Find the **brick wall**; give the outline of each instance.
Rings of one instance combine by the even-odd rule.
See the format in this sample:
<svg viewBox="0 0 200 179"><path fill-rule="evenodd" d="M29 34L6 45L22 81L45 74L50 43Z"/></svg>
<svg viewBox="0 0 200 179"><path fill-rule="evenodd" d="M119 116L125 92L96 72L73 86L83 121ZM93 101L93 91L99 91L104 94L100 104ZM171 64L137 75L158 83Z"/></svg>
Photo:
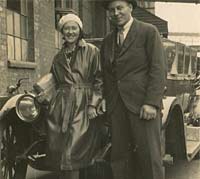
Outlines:
<svg viewBox="0 0 200 179"><path fill-rule="evenodd" d="M0 95L4 94L7 86L11 84L15 84L19 78L28 77L29 79L28 81L24 82L21 89L30 90L34 82L38 80L40 77L49 72L53 57L56 53L55 44L55 13L54 0L28 0L28 35L28 58L30 62L35 62L36 67L31 69L19 67L18 68L8 67L7 50L6 22L6 8L7 0L0 0ZM83 1L73 1L72 6L75 10L79 12L82 17L84 25L84 28L88 35L88 37L100 37L104 36L106 32L105 11L99 3L94 4L91 0L91 2L84 0L84 4L79 4ZM95 18L96 22L92 24Z"/></svg>
<svg viewBox="0 0 200 179"><path fill-rule="evenodd" d="M32 71L22 69L8 68L7 63L7 41L6 30L7 26L6 21L6 0L0 0L0 40L0 93L1 95L5 93L6 89L7 86L11 84L15 84L19 78L29 77L31 80L33 77L34 72ZM24 83L25 87L28 86L28 82L27 85L25 84Z"/></svg>
<svg viewBox="0 0 200 179"><path fill-rule="evenodd" d="M55 16L54 1L50 0L34 0L34 28L35 30L34 35L35 59L38 65L37 68L37 78L40 78L40 76L45 74L49 71L52 60L56 52L55 49Z"/></svg>
<svg viewBox="0 0 200 179"><path fill-rule="evenodd" d="M31 60L36 62L36 68L32 69L22 68L14 68L8 67L7 62L7 48L6 25L6 0L0 0L0 60L0 95L4 94L8 85L12 84L16 84L17 80L20 78L28 77L30 79L23 83L21 90L23 89L30 90L34 82L49 71L53 56L55 55L55 20L54 1L50 0L40 0L28 1L29 13L29 57Z"/></svg>
<svg viewBox="0 0 200 179"><path fill-rule="evenodd" d="M1 21L0 26L0 93L2 93L5 89L5 88L7 85L8 84L7 80L7 76L8 74L6 68L5 68L7 64L6 63L7 52L6 49L6 34L5 36L6 28L5 12L5 8L6 2L5 0L1 0L0 3L0 23Z"/></svg>

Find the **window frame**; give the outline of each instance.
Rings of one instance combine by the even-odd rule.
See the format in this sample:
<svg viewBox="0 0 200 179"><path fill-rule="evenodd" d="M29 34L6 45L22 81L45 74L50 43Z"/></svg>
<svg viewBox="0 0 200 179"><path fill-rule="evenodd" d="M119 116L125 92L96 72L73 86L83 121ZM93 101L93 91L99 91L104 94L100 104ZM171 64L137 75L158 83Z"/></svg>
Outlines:
<svg viewBox="0 0 200 179"><path fill-rule="evenodd" d="M6 25L7 47L8 67L23 68L27 68L32 69L36 67L36 66L35 62L31 59L30 61L29 54L29 37L28 30L29 26L28 22L29 18L28 9L28 0L19 0L21 1L16 1L16 3L19 3L19 9L15 9L11 7L10 6L13 1L7 1L6 12ZM12 39L13 46L10 49L10 44L8 39ZM18 22L17 24L19 24L18 29L17 29L16 22L16 21L18 17ZM19 45L15 45L18 40ZM9 17L9 15L12 20L10 22ZM11 53L11 50L13 54L9 54ZM17 34L16 31L17 30L18 30ZM17 57L18 54L18 59Z"/></svg>
<svg viewBox="0 0 200 179"><path fill-rule="evenodd" d="M71 12L72 8L72 0L54 0L55 8L55 47L57 51L61 49L62 47L63 42L62 35L58 30L57 25L60 18L64 15L70 12ZM57 6L56 3L56 2L60 2L59 4L61 5Z"/></svg>

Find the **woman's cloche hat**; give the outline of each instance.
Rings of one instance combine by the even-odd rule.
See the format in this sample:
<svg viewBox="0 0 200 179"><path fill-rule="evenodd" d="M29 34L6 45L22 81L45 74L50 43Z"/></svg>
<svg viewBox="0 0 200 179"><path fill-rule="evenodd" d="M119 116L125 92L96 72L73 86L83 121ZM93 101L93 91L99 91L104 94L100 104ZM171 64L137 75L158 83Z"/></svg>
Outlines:
<svg viewBox="0 0 200 179"><path fill-rule="evenodd" d="M62 27L63 29L64 24L70 21L72 21L76 22L79 26L82 31L83 27L83 24L81 20L77 15L70 13L69 14L62 16L58 23L58 29L61 33L62 31Z"/></svg>

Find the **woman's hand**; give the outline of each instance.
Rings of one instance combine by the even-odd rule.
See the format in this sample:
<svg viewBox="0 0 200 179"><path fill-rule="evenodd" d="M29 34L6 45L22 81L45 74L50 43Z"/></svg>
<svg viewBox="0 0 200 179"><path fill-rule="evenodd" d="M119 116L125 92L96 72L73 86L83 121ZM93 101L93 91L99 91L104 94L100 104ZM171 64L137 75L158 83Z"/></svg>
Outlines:
<svg viewBox="0 0 200 179"><path fill-rule="evenodd" d="M95 106L90 106L89 104L88 109L88 118L91 119L92 119L98 116Z"/></svg>
<svg viewBox="0 0 200 179"><path fill-rule="evenodd" d="M106 102L104 98L98 105L97 108L97 114L100 115L104 114L106 111Z"/></svg>
<svg viewBox="0 0 200 179"><path fill-rule="evenodd" d="M44 92L40 92L36 97L37 102L42 103L45 101L45 93Z"/></svg>

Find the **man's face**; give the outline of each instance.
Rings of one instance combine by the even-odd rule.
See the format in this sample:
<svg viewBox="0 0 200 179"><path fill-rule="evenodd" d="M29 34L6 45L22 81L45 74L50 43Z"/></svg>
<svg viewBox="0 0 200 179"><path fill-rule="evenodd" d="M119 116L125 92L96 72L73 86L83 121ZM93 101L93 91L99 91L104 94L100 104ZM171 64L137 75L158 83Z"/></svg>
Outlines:
<svg viewBox="0 0 200 179"><path fill-rule="evenodd" d="M121 27L125 25L130 19L132 11L132 9L133 9L131 4L125 1L119 0L115 0L117 1L110 2L108 6L108 10L111 22L115 25L120 27L121 25Z"/></svg>

